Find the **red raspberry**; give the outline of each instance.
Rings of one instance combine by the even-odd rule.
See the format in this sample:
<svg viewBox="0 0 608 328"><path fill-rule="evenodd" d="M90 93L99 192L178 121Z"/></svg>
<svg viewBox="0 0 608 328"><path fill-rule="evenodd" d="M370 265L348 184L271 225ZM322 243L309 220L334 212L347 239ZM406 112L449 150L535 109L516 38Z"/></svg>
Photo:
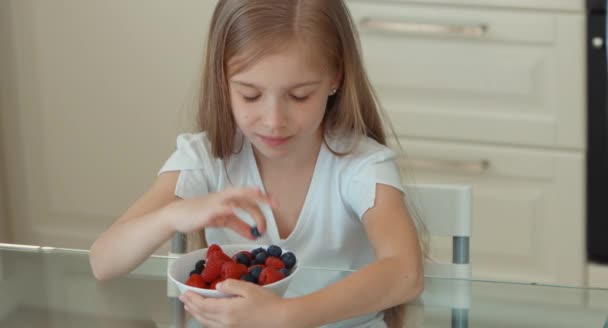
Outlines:
<svg viewBox="0 0 608 328"><path fill-rule="evenodd" d="M280 272L276 269L272 267L265 267L267 268L263 269L259 277L259 285L267 285L273 283L282 279L285 277L283 273Z"/></svg>
<svg viewBox="0 0 608 328"><path fill-rule="evenodd" d="M223 252L222 248L217 244L213 244L208 247L207 256L208 258L210 254L220 251L218 252Z"/></svg>
<svg viewBox="0 0 608 328"><path fill-rule="evenodd" d="M208 283L212 283L215 280L220 277L221 270L223 265L226 261L218 257L212 257L207 259L205 267L202 272L201 275L204 281Z"/></svg>
<svg viewBox="0 0 608 328"><path fill-rule="evenodd" d="M232 257L231 259L230 256L226 255L220 246L216 244L214 244L208 247L210 248L207 251L207 260L211 259L212 258L220 258L225 261L232 261Z"/></svg>
<svg viewBox="0 0 608 328"><path fill-rule="evenodd" d="M208 288L208 285L199 274L192 274L186 282L186 285L198 288Z"/></svg>
<svg viewBox="0 0 608 328"><path fill-rule="evenodd" d="M243 264L232 262L225 262L222 267L220 275L221 279L240 279L241 276L248 273L248 268Z"/></svg>
<svg viewBox="0 0 608 328"><path fill-rule="evenodd" d="M285 268L285 265L281 259L277 257L268 257L265 262L266 267L272 267L278 270Z"/></svg>

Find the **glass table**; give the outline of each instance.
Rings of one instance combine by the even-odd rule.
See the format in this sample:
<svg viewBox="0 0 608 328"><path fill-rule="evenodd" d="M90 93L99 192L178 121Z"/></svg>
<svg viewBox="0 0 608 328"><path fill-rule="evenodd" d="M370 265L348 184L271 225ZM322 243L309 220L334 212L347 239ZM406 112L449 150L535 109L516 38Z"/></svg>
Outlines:
<svg viewBox="0 0 608 328"><path fill-rule="evenodd" d="M63 327L179 327L183 322L178 299L167 297L167 264L171 258L164 256L152 256L129 275L109 281L99 282L92 275L88 260L88 250L5 244L0 244L0 327L12 328ZM426 287L440 293L438 301L421 300L408 305L407 327L452 327L454 314L464 313L466 318L460 318L459 324L471 327L608 327L608 289L587 288L515 282L453 279L438 277L426 277ZM326 275L332 280L348 272L314 269L302 269L293 279L302 279L308 275ZM467 300L467 309L455 309L447 301L455 297Z"/></svg>

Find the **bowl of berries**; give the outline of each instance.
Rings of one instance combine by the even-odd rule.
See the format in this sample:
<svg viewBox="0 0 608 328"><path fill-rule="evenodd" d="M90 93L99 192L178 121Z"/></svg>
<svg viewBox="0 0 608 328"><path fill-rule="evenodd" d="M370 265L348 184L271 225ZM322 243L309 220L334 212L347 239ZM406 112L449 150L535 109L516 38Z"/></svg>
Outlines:
<svg viewBox="0 0 608 328"><path fill-rule="evenodd" d="M268 289L280 296L284 295L292 277L294 276L298 269L296 257L292 252L282 249L276 245L265 246L257 245L228 245L220 246L215 243L206 248L197 250L186 254L173 261L169 266L168 277L177 287L182 294L189 290L204 296L212 298L222 298L231 296L218 291L215 287L218 283L227 279L234 279L241 280L256 284Z"/></svg>

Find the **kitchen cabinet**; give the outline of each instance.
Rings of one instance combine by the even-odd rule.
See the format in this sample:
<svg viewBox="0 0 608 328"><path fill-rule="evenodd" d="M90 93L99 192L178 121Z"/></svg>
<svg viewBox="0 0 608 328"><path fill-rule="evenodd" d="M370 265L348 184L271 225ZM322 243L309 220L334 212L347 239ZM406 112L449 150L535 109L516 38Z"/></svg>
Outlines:
<svg viewBox="0 0 608 328"><path fill-rule="evenodd" d="M471 240L471 261L474 277L582 285L585 281L584 198L586 129L584 67L584 16L582 12L555 10L527 10L476 5L422 5L415 1L352 1L348 3L360 34L362 51L367 70L382 106L399 137L405 153L400 161L406 183L460 183L473 185L474 195L473 230ZM451 259L451 240L431 239L433 257Z"/></svg>

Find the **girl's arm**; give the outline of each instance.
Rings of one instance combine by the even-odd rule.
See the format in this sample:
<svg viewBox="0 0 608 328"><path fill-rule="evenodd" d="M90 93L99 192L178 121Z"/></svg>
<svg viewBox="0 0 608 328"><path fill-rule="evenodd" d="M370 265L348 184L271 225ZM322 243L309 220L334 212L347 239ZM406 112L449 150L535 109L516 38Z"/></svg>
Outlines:
<svg viewBox="0 0 608 328"><path fill-rule="evenodd" d="M131 206L125 213L104 232L97 239L90 248L90 262L94 276L98 279L103 280L128 273L143 261L175 233L170 222L170 215L166 209L167 205L180 199L174 193L179 171L160 174L150 189Z"/></svg>
<svg viewBox="0 0 608 328"><path fill-rule="evenodd" d="M292 327L311 327L383 310L416 299L423 291L424 279L422 258L416 229L406 208L400 191L387 185L377 184L375 205L364 214L363 221L369 240L373 247L377 260L330 286L305 296L286 300L285 305L286 320Z"/></svg>
<svg viewBox="0 0 608 328"><path fill-rule="evenodd" d="M90 261L94 276L98 279L102 280L128 273L140 264L159 247L177 232L187 233L200 230L206 227L225 227L233 230L246 238L255 239L248 224L238 219L234 212L234 208L241 208L247 211L254 219L260 232L265 232L265 219L257 204L262 202L271 204L270 198L262 193L258 187L244 187L232 188L184 200L174 195L179 171L173 171L159 175L150 190L147 192L95 241L90 250Z"/></svg>

